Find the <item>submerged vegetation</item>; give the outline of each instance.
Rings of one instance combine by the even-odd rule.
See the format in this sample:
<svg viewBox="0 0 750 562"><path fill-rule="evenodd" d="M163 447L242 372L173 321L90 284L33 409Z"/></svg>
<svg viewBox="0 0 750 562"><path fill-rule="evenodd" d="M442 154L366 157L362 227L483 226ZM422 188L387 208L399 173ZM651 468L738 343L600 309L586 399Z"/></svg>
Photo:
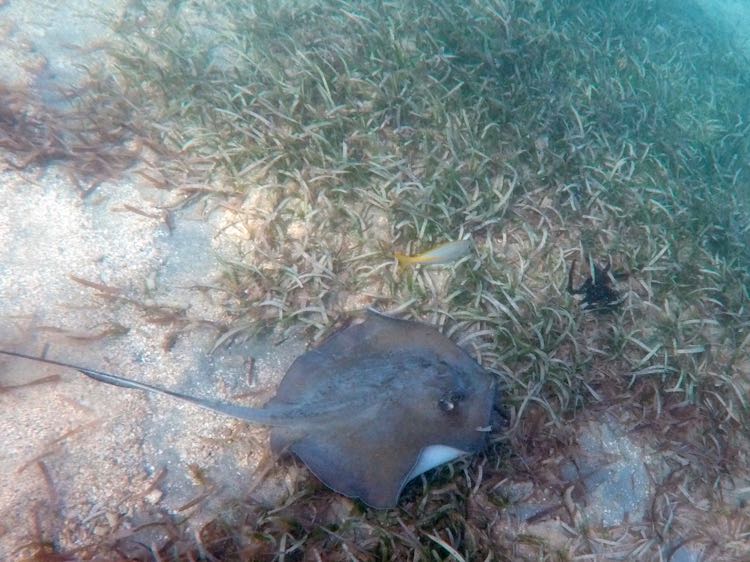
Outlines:
<svg viewBox="0 0 750 562"><path fill-rule="evenodd" d="M367 305L407 311L410 316L437 323L507 383L510 431L484 456L443 469L392 513L369 512L343 498L306 489L275 510L241 505L202 530L199 546L178 536L160 555L254 560L281 557L324 559L561 559L598 551L592 530L571 527L571 542L564 552L528 535L515 534L496 520L505 500L495 491L506 475L556 488L537 469L544 459L563 455L568 444L563 422L577 416L584 406L596 412L615 407L627 428L648 435L653 449L672 449L648 522L623 530L622 555L655 557L700 527L679 521L685 500L675 475L703 497L719 497L723 478L741 468L748 427L750 202L750 67L729 45L676 2L629 1L355 1L219 2L203 1L134 8L116 27L121 43L111 51L117 75L110 92L139 110L138 137L171 157L154 160L149 176L159 187L180 190L189 198L216 194L233 218L217 236L234 251L226 253L224 285L235 322L224 338L267 327L300 328L318 339L339 319ZM623 302L608 315L583 315L567 291L569 263L607 263L629 275L616 286ZM393 253L417 254L443 242L471 237L476 250L456 266L398 269ZM731 556L750 523L739 515L736 534L719 544L708 531L693 540L722 556Z"/></svg>
<svg viewBox="0 0 750 562"><path fill-rule="evenodd" d="M43 166L53 163L62 163L83 197L91 194L101 182L120 177L143 158L145 137L140 136L138 132L144 129L133 106L124 99L112 95L112 83L99 79L80 87L59 94L70 101L82 95L86 101L66 109L49 104L25 89L11 88L0 84L0 147L6 155L4 161L11 169L23 169L33 166Z"/></svg>

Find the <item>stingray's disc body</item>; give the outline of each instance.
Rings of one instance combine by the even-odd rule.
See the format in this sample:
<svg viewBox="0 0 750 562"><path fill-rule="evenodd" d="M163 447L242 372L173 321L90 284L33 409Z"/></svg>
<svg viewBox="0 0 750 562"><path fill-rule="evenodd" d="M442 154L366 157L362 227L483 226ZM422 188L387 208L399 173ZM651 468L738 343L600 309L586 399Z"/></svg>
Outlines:
<svg viewBox="0 0 750 562"><path fill-rule="evenodd" d="M365 321L336 333L321 346L300 356L288 371L268 408L309 404L312 416L309 427L274 427L270 436L274 451L291 450L329 487L347 496L359 498L370 506L382 508L395 506L405 484L412 478L433 467L465 454L477 452L485 446L495 395L494 379L464 351L432 327L421 323L397 319L370 312ZM315 416L317 404L323 408L333 403L341 405L337 411L326 417Z"/></svg>

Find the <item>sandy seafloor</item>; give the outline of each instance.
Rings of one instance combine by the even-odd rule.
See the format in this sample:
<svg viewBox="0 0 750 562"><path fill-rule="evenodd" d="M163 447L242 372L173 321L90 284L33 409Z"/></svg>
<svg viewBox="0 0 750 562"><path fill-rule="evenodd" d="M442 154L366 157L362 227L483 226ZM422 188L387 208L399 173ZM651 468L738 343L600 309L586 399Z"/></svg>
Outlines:
<svg viewBox="0 0 750 562"><path fill-rule="evenodd" d="M39 355L47 345L47 356L207 396L227 398L242 394L246 403L263 404L293 360L305 347L293 338L280 345L252 342L208 354L218 334L207 322L226 320L218 293L194 288L213 285L222 270L216 257L234 230L225 228L230 214L196 205L176 214L173 233L163 222L128 211L124 205L150 212L169 202L172 196L131 178L117 183L103 183L85 200L61 165L15 171L0 157L0 341L4 348ZM13 559L24 544L56 537L63 549L75 548L160 517L157 510L175 511L211 490L211 505L202 502L180 514L192 516L199 527L222 500L243 497L253 481L253 472L268 450L266 432L172 400L157 399L91 381L73 371L1 357L0 366L0 436L0 560ZM91 14L118 9L115 3L92 0L70 2L13 1L0 4L0 81L42 95L81 76L75 65L87 63L84 54L70 46L92 44L107 37L108 28ZM170 352L163 347L174 327L147 321L143 306L130 306L71 279L70 275L117 289L147 305L181 308L195 325L180 335ZM280 477L271 477L255 491L260 501L274 501L288 484ZM53 382L11 390L7 388L52 375L60 376ZM98 338L111 330L128 331L123 336ZM248 357L254 360L252 380L248 380ZM221 228L224 238L215 238Z"/></svg>
<svg viewBox="0 0 750 562"><path fill-rule="evenodd" d="M305 347L294 339L279 346L258 340L207 355L218 333L202 321L226 321L223 303L217 293L195 290L196 285L212 285L221 273L219 260L232 229L219 238L216 233L232 219L228 211L198 204L178 213L171 234L163 222L126 211L125 205L150 211L169 202L171 195L134 180L103 184L85 200L58 165L17 171L5 165L0 157L0 341L3 347L35 354L47 347L47 356L199 394L226 397L251 393L247 401L262 405L293 360ZM0 385L7 387L58 374L56 381L0 392L0 560L11 560L25 543L54 536L64 548L75 548L156 518L159 510L176 511L211 489L212 504L201 503L182 512L201 524L221 500L245 497L255 470L268 451L266 432L165 398L154 398L90 381L72 371L0 357ZM119 7L103 0L76 0L62 3L37 0L5 0L0 7L0 81L40 92L77 79L82 55L67 44L93 44L107 36L107 27L89 15ZM196 325L179 336L171 352L163 349L171 327L148 322L143 310L99 295L96 291L72 280L71 275L115 288L155 305L183 307ZM737 0L699 2L734 34L748 29L750 4ZM259 501L275 502L291 489L295 472L288 465L272 473L253 493ZM124 335L99 339L95 336L112 329L128 329ZM254 380L247 381L247 357L255 358ZM750 56L750 42L738 34L736 44Z"/></svg>

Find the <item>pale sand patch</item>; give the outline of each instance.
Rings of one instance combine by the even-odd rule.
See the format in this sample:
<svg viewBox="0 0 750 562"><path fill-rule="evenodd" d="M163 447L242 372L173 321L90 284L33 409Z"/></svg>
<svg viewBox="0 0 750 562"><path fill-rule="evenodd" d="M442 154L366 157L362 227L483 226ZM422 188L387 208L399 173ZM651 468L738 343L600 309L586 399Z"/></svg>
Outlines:
<svg viewBox="0 0 750 562"><path fill-rule="evenodd" d="M0 341L4 347L36 354L49 342L49 356L200 395L226 398L250 391L254 394L237 400L258 404L268 398L294 357L304 349L298 341L276 349L259 341L206 356L217 334L214 329L197 327L179 336L171 352L162 347L171 326L150 323L142 307L97 296L96 292L70 279L70 274L116 288L137 301L186 308L187 317L196 321L225 319L221 299L187 288L195 284L214 284L219 271L211 248L210 223L180 213L175 232L169 235L161 222L118 210L126 203L147 209L156 202L126 182L102 185L91 198L82 201L73 186L52 170L38 175L3 173L0 179ZM213 516L220 501L244 497L257 464L267 453L265 431L165 398L155 398L90 381L72 371L3 358L0 385L17 385L51 374L61 374L61 381L0 393L0 429L4 442L0 455L0 554L7 555L34 536L34 512L38 514L44 539L57 539L64 548L81 546L147 520L155 506L172 512L206 491L192 468L199 468L213 491L210 502L197 508L196 525ZM124 335L86 341L114 324L130 330ZM255 357L256 384L247 383L245 358ZM159 492L143 495L164 467L168 473L157 485ZM147 279L156 279L149 294L145 288Z"/></svg>
<svg viewBox="0 0 750 562"><path fill-rule="evenodd" d="M128 180L102 184L84 200L61 165L18 172L5 165L5 154L0 153L0 346L19 351L40 354L49 343L48 356L194 394L226 399L253 392L235 400L248 404L263 404L304 345L293 339L278 347L259 340L207 355L219 333L208 324L227 321L222 293L195 289L195 285L216 286L222 269L214 256L213 232L223 220L221 208L204 217L202 206L175 213L175 229L171 234L164 223L126 210L125 205L153 212L174 196ZM60 375L60 380L0 393L0 560L21 556L17 549L30 541L51 540L64 551L129 533L128 529L157 518L159 509L172 513L210 490L210 499L178 514L191 516L195 527L215 516L217 507L225 500L246 498L257 465L268 452L266 431L165 398L156 398L91 381L73 371L2 357L0 361L0 386L21 385L48 375ZM44 100L51 87L77 78L73 65L82 62L78 50L66 48L64 43L96 43L110 32L95 15L112 3L85 1L64 4L15 1L0 7L0 56L6 62L0 71L0 83L25 87ZM169 351L163 345L176 326L151 322L145 306L168 306L182 311L189 325ZM273 501L290 485L277 477L253 493L261 500ZM117 289L134 303L104 296L72 279L71 275ZM248 384L246 358L254 357L255 383ZM155 526L145 543L159 543L164 529ZM96 337L112 330L125 334Z"/></svg>

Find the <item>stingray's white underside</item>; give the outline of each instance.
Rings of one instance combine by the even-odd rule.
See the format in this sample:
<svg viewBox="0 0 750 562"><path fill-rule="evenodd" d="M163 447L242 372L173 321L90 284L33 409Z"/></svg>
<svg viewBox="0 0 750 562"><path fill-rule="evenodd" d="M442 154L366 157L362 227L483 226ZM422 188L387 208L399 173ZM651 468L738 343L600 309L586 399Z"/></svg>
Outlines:
<svg viewBox="0 0 750 562"><path fill-rule="evenodd" d="M441 445L432 445L423 449L420 454L419 458L407 477L406 482L433 468L455 459L469 453L449 446Z"/></svg>

